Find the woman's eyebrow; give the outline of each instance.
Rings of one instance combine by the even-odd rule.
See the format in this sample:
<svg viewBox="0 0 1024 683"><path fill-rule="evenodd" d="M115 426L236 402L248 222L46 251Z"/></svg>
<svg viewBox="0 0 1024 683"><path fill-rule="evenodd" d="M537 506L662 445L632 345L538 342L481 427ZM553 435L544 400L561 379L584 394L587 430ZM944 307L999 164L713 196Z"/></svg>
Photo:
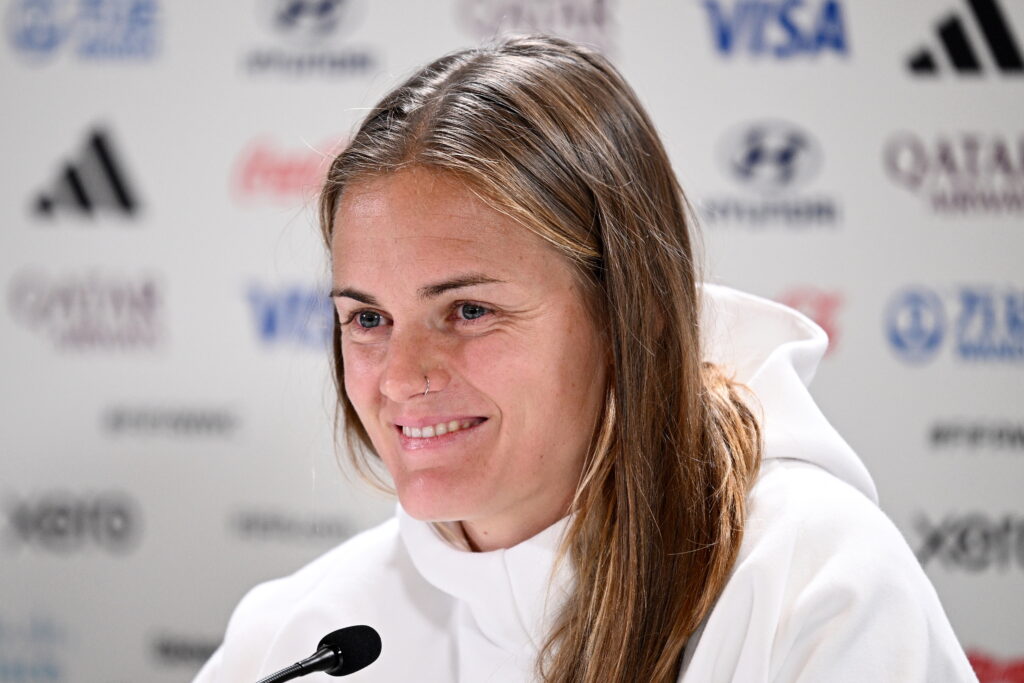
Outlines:
<svg viewBox="0 0 1024 683"><path fill-rule="evenodd" d="M379 306L377 299L371 295L352 288L342 288L340 289L332 289L329 296L333 298L343 297L350 298L370 306Z"/></svg>
<svg viewBox="0 0 1024 683"><path fill-rule="evenodd" d="M449 291L466 287L485 284L503 283L504 281L481 274L473 273L455 277L438 283L424 286L419 289L419 296L424 299L436 297Z"/></svg>
<svg viewBox="0 0 1024 683"><path fill-rule="evenodd" d="M424 286L419 289L420 298L433 298L449 291L467 287L485 284L503 283L504 281L480 274L469 274L459 276L437 283ZM379 302L374 296L353 288L336 288L331 290L329 297L333 299L340 297L350 298L370 306L380 306Z"/></svg>

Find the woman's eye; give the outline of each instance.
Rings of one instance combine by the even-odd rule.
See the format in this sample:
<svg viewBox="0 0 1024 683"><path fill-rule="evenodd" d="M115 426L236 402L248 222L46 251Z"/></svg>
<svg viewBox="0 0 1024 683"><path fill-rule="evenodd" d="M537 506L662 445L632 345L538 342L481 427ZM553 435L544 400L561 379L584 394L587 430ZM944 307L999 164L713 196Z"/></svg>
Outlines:
<svg viewBox="0 0 1024 683"><path fill-rule="evenodd" d="M380 325L382 321L382 317L380 313L369 311L362 311L357 316L358 325L363 328L374 328Z"/></svg>
<svg viewBox="0 0 1024 683"><path fill-rule="evenodd" d="M461 304L458 309L460 317L466 320L472 320L477 319L485 315L490 311L486 308L477 304L465 303L467 304Z"/></svg>

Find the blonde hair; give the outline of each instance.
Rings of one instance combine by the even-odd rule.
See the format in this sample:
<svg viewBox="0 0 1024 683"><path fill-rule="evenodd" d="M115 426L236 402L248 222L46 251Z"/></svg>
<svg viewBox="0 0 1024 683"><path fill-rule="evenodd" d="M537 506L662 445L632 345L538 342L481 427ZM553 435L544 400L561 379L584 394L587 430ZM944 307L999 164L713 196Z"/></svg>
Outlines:
<svg viewBox="0 0 1024 683"><path fill-rule="evenodd" d="M761 461L760 427L737 387L713 365L701 362L699 297L686 202L655 129L632 91L609 61L591 50L560 39L534 36L509 40L491 48L460 51L430 63L384 97L363 122L349 145L332 163L320 199L320 218L325 241L329 249L339 200L348 184L415 165L455 175L493 206L549 242L573 264L593 314L607 332L610 372L604 411L585 462L563 548L576 574L576 588L562 609L537 664L541 679L554 682L675 681L683 646L714 604L736 559L743 528L746 496ZM345 392L337 317L333 340L335 376L354 462L361 472L373 474L364 455L373 448Z"/></svg>

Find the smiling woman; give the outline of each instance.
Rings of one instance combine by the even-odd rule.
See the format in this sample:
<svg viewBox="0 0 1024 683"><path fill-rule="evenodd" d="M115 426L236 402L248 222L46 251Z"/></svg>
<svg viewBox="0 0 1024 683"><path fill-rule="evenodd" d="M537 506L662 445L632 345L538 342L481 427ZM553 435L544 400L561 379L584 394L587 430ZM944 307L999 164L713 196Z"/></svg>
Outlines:
<svg viewBox="0 0 1024 683"><path fill-rule="evenodd" d="M321 198L321 225L333 263L334 368L350 453L360 471L398 493L396 518L351 540L287 578L257 587L238 605L221 647L196 678L203 682L253 680L303 657L323 633L361 622L376 627L384 644L380 660L359 674L362 681L687 681L965 681L974 679L933 590L898 532L876 506L874 487L863 465L818 411L805 387L828 342L820 328L790 309L724 288L699 284L685 199L650 120L617 71L601 55L562 40L533 36L443 57L419 71L372 109L350 144L331 164Z"/></svg>
<svg viewBox="0 0 1024 683"><path fill-rule="evenodd" d="M573 496L605 391L605 344L591 319L569 263L540 238L482 201L454 176L414 167L347 187L336 213L332 247L337 312L340 323L344 391L373 447L390 474L405 511L418 519L459 522L470 546L481 551L511 546L531 537L563 517Z"/></svg>

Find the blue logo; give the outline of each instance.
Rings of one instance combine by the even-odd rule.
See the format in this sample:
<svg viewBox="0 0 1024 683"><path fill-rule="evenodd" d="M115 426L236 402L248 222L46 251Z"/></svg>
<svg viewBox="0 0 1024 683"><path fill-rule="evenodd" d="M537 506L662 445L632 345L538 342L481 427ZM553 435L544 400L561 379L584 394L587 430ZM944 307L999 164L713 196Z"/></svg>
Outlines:
<svg viewBox="0 0 1024 683"><path fill-rule="evenodd" d="M837 0L825 0L821 2L806 2L802 0L739 0L730 4L720 0L706 0L703 4L708 15L715 48L722 56L731 56L742 52L755 57L765 56L783 59L801 56L815 57L829 51L842 55L848 54L848 40L841 5Z"/></svg>
<svg viewBox="0 0 1024 683"><path fill-rule="evenodd" d="M326 349L333 325L333 306L326 294L311 287L287 286L271 290L258 286L251 286L248 291L248 300L251 307L258 336L265 344L277 344Z"/></svg>
<svg viewBox="0 0 1024 683"><path fill-rule="evenodd" d="M71 669L67 661L69 634L66 624L47 613L34 613L24 614L0 612L0 682L57 683L71 679L68 675Z"/></svg>
<svg viewBox="0 0 1024 683"><path fill-rule="evenodd" d="M888 337L893 349L905 360L911 362L923 362L931 359L938 350L945 335L946 326L944 308L938 295L927 289L908 289L897 295L890 303L886 316Z"/></svg>
<svg viewBox="0 0 1024 683"><path fill-rule="evenodd" d="M36 59L46 58L58 52L65 44L70 44L69 50L79 58L89 60L138 60L152 58L158 49L158 32L159 16L157 0L15 0L8 11L7 19L8 37L13 47L25 56Z"/></svg>
<svg viewBox="0 0 1024 683"><path fill-rule="evenodd" d="M890 344L897 355L907 362L921 363L933 359L949 340L953 339L952 350L956 357L964 361L1024 362L1024 290L1002 290L981 286L962 286L945 298L930 289L918 287L904 290L893 297L886 311L886 328Z"/></svg>

